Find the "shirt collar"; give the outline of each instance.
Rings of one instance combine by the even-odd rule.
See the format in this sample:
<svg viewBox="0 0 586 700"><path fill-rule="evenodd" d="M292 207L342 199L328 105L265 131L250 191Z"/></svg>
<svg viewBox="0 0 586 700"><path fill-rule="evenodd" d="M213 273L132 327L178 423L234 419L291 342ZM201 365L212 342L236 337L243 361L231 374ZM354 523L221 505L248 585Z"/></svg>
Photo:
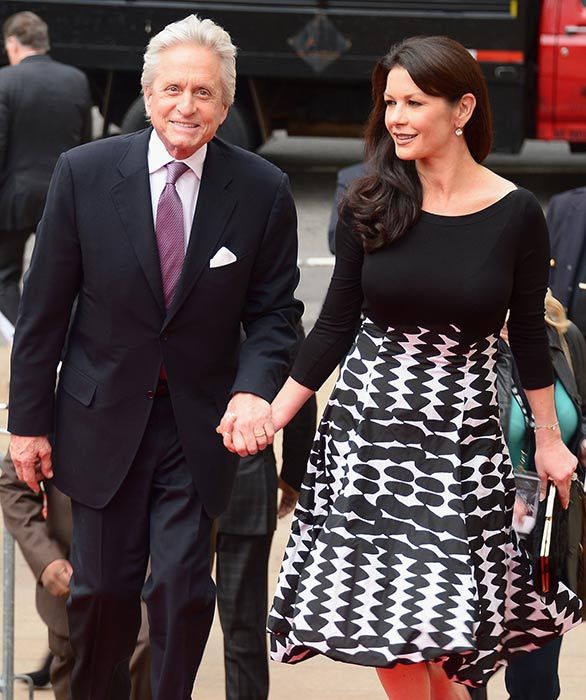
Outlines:
<svg viewBox="0 0 586 700"><path fill-rule="evenodd" d="M172 161L176 160L169 154L155 129L153 129L150 137L148 151L148 165L149 175L162 168ZM190 156L180 161L185 163L195 174L197 178L201 181L203 167L207 151L207 142Z"/></svg>

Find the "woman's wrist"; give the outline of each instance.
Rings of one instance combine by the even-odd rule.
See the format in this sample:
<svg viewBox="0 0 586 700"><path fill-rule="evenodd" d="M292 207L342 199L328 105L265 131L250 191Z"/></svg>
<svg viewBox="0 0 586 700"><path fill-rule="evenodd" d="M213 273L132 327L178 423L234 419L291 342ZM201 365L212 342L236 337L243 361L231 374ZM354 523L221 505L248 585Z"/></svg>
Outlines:
<svg viewBox="0 0 586 700"><path fill-rule="evenodd" d="M534 431L543 430L547 430L554 431L559 428L559 421L558 420L548 423L541 423L543 424L534 423L533 427Z"/></svg>
<svg viewBox="0 0 586 700"><path fill-rule="evenodd" d="M282 408L277 405L273 404L271 407L272 422L276 433L277 432L284 428L288 421L285 416Z"/></svg>
<svg viewBox="0 0 586 700"><path fill-rule="evenodd" d="M543 446L547 446L563 442L559 425L558 425L552 429L546 429L534 430L536 448Z"/></svg>

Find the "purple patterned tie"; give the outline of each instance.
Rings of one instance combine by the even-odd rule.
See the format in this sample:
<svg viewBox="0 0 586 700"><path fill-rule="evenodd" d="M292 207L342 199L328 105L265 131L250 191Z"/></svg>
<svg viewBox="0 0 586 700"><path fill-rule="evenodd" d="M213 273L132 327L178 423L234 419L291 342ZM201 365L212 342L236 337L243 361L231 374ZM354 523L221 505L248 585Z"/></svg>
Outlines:
<svg viewBox="0 0 586 700"><path fill-rule="evenodd" d="M175 186L176 181L190 168L184 163L172 160L167 166L167 181L158 203L155 228L160 263L165 305L166 309L170 307L182 269L185 255L185 237L183 207Z"/></svg>

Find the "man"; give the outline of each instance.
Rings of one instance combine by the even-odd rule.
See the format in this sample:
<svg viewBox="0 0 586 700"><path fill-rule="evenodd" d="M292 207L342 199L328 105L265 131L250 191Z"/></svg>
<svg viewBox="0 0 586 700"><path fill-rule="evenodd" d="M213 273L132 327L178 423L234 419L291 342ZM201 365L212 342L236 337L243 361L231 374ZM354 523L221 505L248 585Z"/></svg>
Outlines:
<svg viewBox="0 0 586 700"><path fill-rule="evenodd" d="M277 519L288 515L295 507L306 467L315 432L317 407L316 397L312 396L283 430L282 465L279 479L276 470L275 454L270 448L241 460L229 506L219 519L216 543L216 575L218 607L224 642L225 700L267 700L269 692L269 677L266 630L268 586L267 575L270 550ZM301 322L298 327L299 341L292 353L293 358L304 335ZM277 489L281 489L281 499L277 508Z"/></svg>
<svg viewBox="0 0 586 700"><path fill-rule="evenodd" d="M22 274L24 248L27 239L35 230L42 213L51 175L59 155L64 151L89 139L91 134L91 99L87 79L81 71L54 61L47 54L49 47L48 28L44 21L32 12L20 12L8 18L3 25L4 44L10 65L0 70L0 330L7 339L11 339L20 297L19 285Z"/></svg>
<svg viewBox="0 0 586 700"><path fill-rule="evenodd" d="M355 180L364 176L366 172L366 167L364 163L357 163L339 170L337 174L336 186L336 190L330 214L330 219L328 229L328 246L331 253L335 256L335 237L338 220L338 208L349 187Z"/></svg>
<svg viewBox="0 0 586 700"><path fill-rule="evenodd" d="M39 479L54 476L57 487L72 498L73 525L71 594L68 607L70 635L76 658L72 679L73 700L128 700L129 689L128 660L134 647L140 619L139 596L150 554L152 568L143 592L149 612L153 698L188 700L204 648L214 612L214 586L209 574L211 521L223 511L229 499L238 459L226 451L215 429L225 409L234 425L234 444L239 454L254 454L273 440L270 403L282 382L302 305L292 297L298 280L295 210L286 175L259 157L213 138L233 102L235 85L235 47L222 27L193 15L167 27L151 40L145 54L142 85L152 129L81 146L61 156L52 180L24 290L12 355L10 412L11 452L18 474L35 490ZM55 397L56 371L74 300L78 299ZM247 338L240 344L241 326Z"/></svg>
<svg viewBox="0 0 586 700"><path fill-rule="evenodd" d="M0 478L0 503L6 527L16 540L37 582L36 591L36 605L38 613L47 626L51 661L49 670L50 680L56 700L71 700L71 674L74 659L69 639L66 612L66 601L72 569L69 559L69 551L71 540L71 505L69 499L56 489L51 480L45 483L45 494L34 494L17 476L11 459L8 453L3 460ZM136 647L130 663L132 683L131 700L150 700L150 651L148 641L148 626L146 622L146 610L142 609L142 622ZM48 681L38 685L46 685Z"/></svg>
<svg viewBox="0 0 586 700"><path fill-rule="evenodd" d="M550 235L551 253L550 285L553 294L567 308L569 318L575 323L586 337L586 250L585 246L586 236L586 186L553 196L547 210L547 221Z"/></svg>

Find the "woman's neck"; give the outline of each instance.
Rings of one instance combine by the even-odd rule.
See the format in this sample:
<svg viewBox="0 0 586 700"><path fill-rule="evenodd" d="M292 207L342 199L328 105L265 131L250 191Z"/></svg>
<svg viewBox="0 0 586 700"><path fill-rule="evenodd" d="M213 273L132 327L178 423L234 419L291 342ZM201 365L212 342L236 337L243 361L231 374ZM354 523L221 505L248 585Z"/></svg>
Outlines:
<svg viewBox="0 0 586 700"><path fill-rule="evenodd" d="M484 169L474 160L466 149L464 153L417 161L416 168L422 184L424 209L430 208L434 211L449 209L454 205L458 205L463 193L470 194Z"/></svg>

